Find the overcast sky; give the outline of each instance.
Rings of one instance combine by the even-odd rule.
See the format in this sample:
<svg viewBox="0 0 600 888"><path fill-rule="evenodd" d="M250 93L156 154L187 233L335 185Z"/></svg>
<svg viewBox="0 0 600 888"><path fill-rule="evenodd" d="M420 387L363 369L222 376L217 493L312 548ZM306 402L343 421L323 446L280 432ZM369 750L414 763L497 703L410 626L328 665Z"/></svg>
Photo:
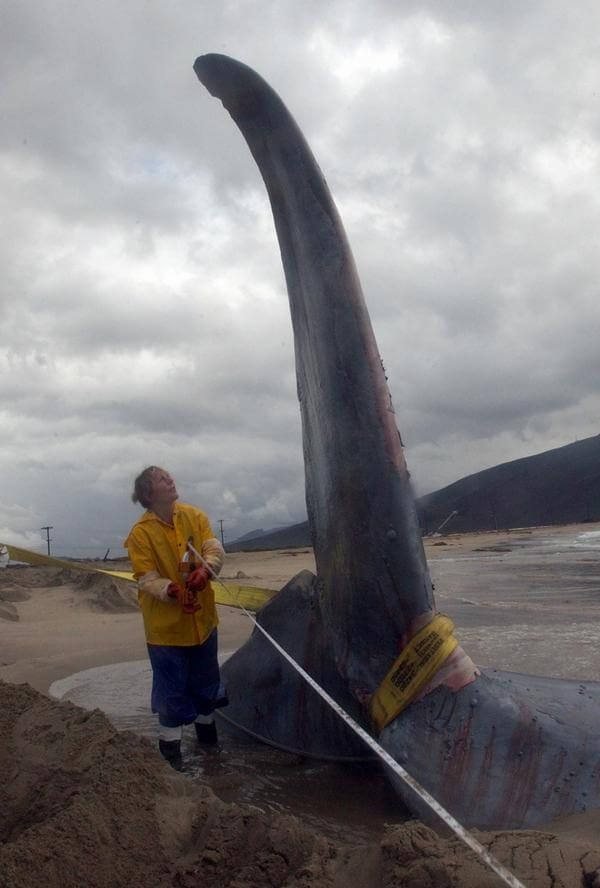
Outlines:
<svg viewBox="0 0 600 888"><path fill-rule="evenodd" d="M341 212L359 269L417 493L429 492L479 469L600 433L599 290L600 272L600 7L597 2L478 1L446 2L239 0L118 0L2 0L0 26L2 81L0 183L4 204L0 245L0 540L42 549L41 525L52 525L56 553L119 554L119 544L140 511L129 500L133 477L149 462L167 467L178 480L181 497L206 509L216 529L223 518L226 537L305 519L304 475L289 312L281 263L265 189L242 137L224 109L197 81L191 65L202 52L224 52L254 67L282 96L310 143Z"/></svg>

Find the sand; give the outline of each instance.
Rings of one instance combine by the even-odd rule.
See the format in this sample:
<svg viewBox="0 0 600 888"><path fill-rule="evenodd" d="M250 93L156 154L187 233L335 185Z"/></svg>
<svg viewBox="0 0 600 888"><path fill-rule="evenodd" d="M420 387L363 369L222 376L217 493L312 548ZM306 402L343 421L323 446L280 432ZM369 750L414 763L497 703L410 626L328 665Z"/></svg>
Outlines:
<svg viewBox="0 0 600 888"><path fill-rule="evenodd" d="M126 585L48 569L25 568L0 571L0 680L0 743L0 888L107 886L263 886L386 886L484 886L501 884L460 842L442 837L416 821L390 823L364 839L334 837L305 814L278 813L264 806L225 801L201 775L192 779L172 772L149 741L128 731L118 732L100 711L89 712L45 696L52 682L88 667L144 659L145 647L140 616ZM506 551L515 545L515 534L486 534L428 540L426 545L439 597L456 606L458 614L475 614L463 629L486 650L486 634L510 607L514 590L506 582ZM479 833L478 838L529 887L600 886L600 812L594 810L538 831ZM278 588L302 568L314 568L311 550L229 555L224 575L235 579L240 573L254 584ZM502 591L491 602L481 597L468 608L458 600L460 589L442 588L444 575L458 579L455 557L463 554L496 565ZM553 598L547 629L552 634L552 613L559 627L567 608L580 612L582 595L589 606L584 619L596 618L596 598L585 597L590 573ZM220 649L235 649L251 631L245 617L231 608L221 608ZM574 530L543 529L536 534L560 543ZM553 658L557 673L569 670L570 657ZM584 654L582 663L597 669L596 658ZM509 667L518 667L509 645Z"/></svg>
<svg viewBox="0 0 600 888"><path fill-rule="evenodd" d="M28 567L6 569L0 573L0 679L11 682L26 682L36 689L46 693L54 681L90 667L143 659L147 656L141 616L136 603L135 589L132 585L103 577L98 579L82 572ZM220 643L222 649L236 649L245 639L253 628L239 611L232 608L220 608ZM111 563L109 569L130 569L128 563Z"/></svg>
<svg viewBox="0 0 600 888"><path fill-rule="evenodd" d="M274 815L257 807L226 804L200 781L191 781L171 771L148 741L129 732L117 732L100 711L86 712L68 703L55 702L26 685L0 684L0 809L3 813L0 829L0 888L26 888L43 885L53 888L168 888L280 886L323 888L371 888L455 886L486 888L499 882L459 841L443 839L417 821L389 826L378 841L359 846L333 842L292 816ZM600 850L582 839L559 838L547 831L480 833L477 837L531 888L600 885Z"/></svg>

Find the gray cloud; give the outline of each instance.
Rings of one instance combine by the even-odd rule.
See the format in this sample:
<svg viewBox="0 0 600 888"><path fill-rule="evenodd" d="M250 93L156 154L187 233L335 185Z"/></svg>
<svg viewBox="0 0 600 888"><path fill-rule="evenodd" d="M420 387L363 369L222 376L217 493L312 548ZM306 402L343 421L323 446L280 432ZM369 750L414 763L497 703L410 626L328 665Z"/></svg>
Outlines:
<svg viewBox="0 0 600 888"><path fill-rule="evenodd" d="M599 115L598 7L588 1L571 10L560 3L331 2L179 3L175 9L157 1L96 5L65 0L29 4L5 3L0 70L3 81L0 173L7 211L2 222L0 300L0 533L35 543L41 524L54 523L56 545L78 551L117 547L138 512L128 499L132 478L147 463L163 463L178 477L182 494L223 520L230 536L303 518L303 473L290 322L280 259L264 187L242 138L223 109L197 82L191 64L202 51L226 52L254 66L282 95L311 143L340 208L359 267L416 487L422 493L483 467L597 433L600 415L598 339Z"/></svg>

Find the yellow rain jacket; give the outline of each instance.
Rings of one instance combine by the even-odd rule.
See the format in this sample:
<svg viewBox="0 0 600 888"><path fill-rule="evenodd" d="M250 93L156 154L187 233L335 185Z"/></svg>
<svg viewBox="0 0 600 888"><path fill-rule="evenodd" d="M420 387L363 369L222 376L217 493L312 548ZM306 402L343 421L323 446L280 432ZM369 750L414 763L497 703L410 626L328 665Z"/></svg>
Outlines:
<svg viewBox="0 0 600 888"><path fill-rule="evenodd" d="M138 582L138 598L143 615L146 639L149 644L187 646L203 643L218 623L213 590L210 581L202 592L198 593L201 608L194 613L185 613L177 601L167 596L167 588L172 581L183 588L185 579L179 568L187 549L188 538L216 573L221 569L224 554L221 544L215 539L207 516L200 510L188 504L175 503L172 524L166 523L151 511L147 511L132 528L123 545L128 549L135 578Z"/></svg>

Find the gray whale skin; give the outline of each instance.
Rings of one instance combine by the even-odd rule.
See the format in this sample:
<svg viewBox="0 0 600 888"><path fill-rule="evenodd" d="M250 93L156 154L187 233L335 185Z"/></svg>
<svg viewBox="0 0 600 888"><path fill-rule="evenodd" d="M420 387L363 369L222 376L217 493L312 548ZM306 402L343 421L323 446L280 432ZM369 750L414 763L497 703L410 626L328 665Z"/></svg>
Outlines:
<svg viewBox="0 0 600 888"><path fill-rule="evenodd" d="M352 716L369 729L367 703L405 643L437 613L410 482L384 372L352 256L338 212L308 144L280 98L260 76L245 65L223 55L209 54L196 59L195 73L211 94L219 98L241 131L261 172L271 204L285 273L293 325L298 393L302 420L307 506L318 574L299 574L260 611L259 622ZM466 826L505 828L530 827L600 805L600 683L581 683L477 669L461 647L456 648L421 696L384 729L379 739L384 748ZM249 641L227 662L224 673L232 701L226 713L234 722L267 741L309 755L350 759L366 755L364 746L255 629ZM392 775L400 795L417 816L432 819L411 790Z"/></svg>

